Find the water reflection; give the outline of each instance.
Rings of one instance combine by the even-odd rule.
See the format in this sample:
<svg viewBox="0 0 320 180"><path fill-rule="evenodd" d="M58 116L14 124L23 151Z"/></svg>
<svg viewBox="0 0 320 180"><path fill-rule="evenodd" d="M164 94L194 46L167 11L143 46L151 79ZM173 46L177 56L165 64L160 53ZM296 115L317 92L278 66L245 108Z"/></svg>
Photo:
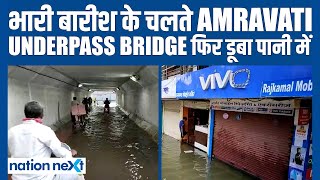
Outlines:
<svg viewBox="0 0 320 180"><path fill-rule="evenodd" d="M125 117L123 113L116 108L111 108L110 114L103 114L103 107L97 107L89 116L90 120L84 129L80 129L74 130L72 135L67 139L67 143L73 148L77 150L80 155L87 158L87 171L86 180L112 179L127 179L131 180L142 179L157 179L158 161L157 162L158 152L157 145L147 133L141 129L131 120ZM60 134L70 131L70 127L61 130Z"/></svg>
<svg viewBox="0 0 320 180"><path fill-rule="evenodd" d="M219 180L250 180L254 178L223 163L216 160L212 160L207 158L207 154L201 151L186 144L182 144L177 140L163 134L162 151L162 175L163 179L170 180L196 180L200 179L205 180L212 180L210 179Z"/></svg>

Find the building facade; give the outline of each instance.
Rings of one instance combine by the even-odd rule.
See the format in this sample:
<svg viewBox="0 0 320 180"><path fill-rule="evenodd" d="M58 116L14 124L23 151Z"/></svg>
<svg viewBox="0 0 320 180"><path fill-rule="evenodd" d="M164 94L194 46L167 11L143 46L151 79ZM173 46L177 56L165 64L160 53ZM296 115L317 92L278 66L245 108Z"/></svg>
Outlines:
<svg viewBox="0 0 320 180"><path fill-rule="evenodd" d="M188 132L188 143L193 146L207 153L209 157L216 158L244 171L262 179L311 179L312 159L312 143L311 139L312 129L311 123L312 99L312 74L310 66L211 66L204 69L194 71L175 76L172 91L177 91L170 101L163 99L163 133L175 138L180 139L178 124L183 117L188 117L188 122L186 128ZM166 88L165 83L161 88Z"/></svg>

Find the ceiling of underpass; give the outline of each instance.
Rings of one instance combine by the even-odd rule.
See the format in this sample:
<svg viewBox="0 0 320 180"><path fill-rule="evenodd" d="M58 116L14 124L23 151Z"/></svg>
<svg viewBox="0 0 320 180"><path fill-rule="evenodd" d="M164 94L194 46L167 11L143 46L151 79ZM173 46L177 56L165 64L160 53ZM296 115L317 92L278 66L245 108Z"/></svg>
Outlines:
<svg viewBox="0 0 320 180"><path fill-rule="evenodd" d="M82 84L84 88L92 89L94 91L104 91L113 90L121 85L130 79L130 76L136 73L141 70L144 66L25 66L21 67L15 66L10 66L8 70L9 76L10 77L28 82L33 82L37 81L41 83L48 83L48 78L43 78L43 76L35 75L35 72L43 74L63 81L72 84L76 86L78 82ZM51 79L50 81L56 81Z"/></svg>
<svg viewBox="0 0 320 180"><path fill-rule="evenodd" d="M84 85L84 86L93 90L111 90L120 86L128 80L129 80L130 76L134 74L142 68L142 66L54 66L53 68L57 70L63 74L73 79Z"/></svg>

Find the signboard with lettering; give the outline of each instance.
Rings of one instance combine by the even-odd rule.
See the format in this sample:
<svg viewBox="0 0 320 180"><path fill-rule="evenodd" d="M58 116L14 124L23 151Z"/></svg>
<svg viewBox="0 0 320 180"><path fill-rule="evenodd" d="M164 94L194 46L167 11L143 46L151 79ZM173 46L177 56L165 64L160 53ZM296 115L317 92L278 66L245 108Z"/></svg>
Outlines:
<svg viewBox="0 0 320 180"><path fill-rule="evenodd" d="M282 115L293 116L294 112L295 102L294 100L290 100L276 101L269 99L259 99L261 100L253 99L215 99L210 101L210 105L211 109L228 111L245 112L264 114L269 114Z"/></svg>
<svg viewBox="0 0 320 180"><path fill-rule="evenodd" d="M294 123L297 125L304 125L309 124L309 122L311 118L311 113L309 108L301 108L296 110L296 116L298 116L294 119L298 121Z"/></svg>
<svg viewBox="0 0 320 180"><path fill-rule="evenodd" d="M290 179L295 179L295 178L303 180L312 180L312 130L311 126L308 126L311 124L306 124L304 125L295 125L295 132L294 134L289 165L289 173ZM301 112L302 112L303 116L300 114L302 117L307 118L309 109L303 113L303 109L307 109L305 108L301 108ZM299 111L299 109L296 109L296 112ZM296 118L300 115L296 115L295 118Z"/></svg>
<svg viewBox="0 0 320 180"><path fill-rule="evenodd" d="M185 107L197 109L209 109L210 107L210 102L208 101L209 102L195 101L183 101L183 106Z"/></svg>
<svg viewBox="0 0 320 180"><path fill-rule="evenodd" d="M303 79L299 79L280 81L273 81L263 82L262 85L261 93L261 97L283 97L308 96L312 96L313 83L311 78L305 78Z"/></svg>
<svg viewBox="0 0 320 180"><path fill-rule="evenodd" d="M212 66L207 68L179 76L176 83L176 97L180 99L202 99L225 98L250 98L273 97L307 97L312 96L312 70L311 66ZM253 109L248 109L246 110L250 111Z"/></svg>
<svg viewBox="0 0 320 180"><path fill-rule="evenodd" d="M162 90L161 95L162 99L175 99L176 97L176 77L172 78L166 80L163 80L161 83L161 88Z"/></svg>

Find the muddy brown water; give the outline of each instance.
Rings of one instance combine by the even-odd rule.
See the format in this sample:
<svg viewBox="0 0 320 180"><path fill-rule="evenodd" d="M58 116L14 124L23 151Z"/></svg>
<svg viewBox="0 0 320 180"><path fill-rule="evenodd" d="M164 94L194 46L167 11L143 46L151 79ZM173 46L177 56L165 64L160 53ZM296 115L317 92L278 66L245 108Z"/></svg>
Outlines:
<svg viewBox="0 0 320 180"><path fill-rule="evenodd" d="M96 107L89 116L90 119L85 127L73 129L71 124L66 125L57 132L57 136L62 142L66 142L71 148L76 149L78 153L78 157L85 157L87 161L87 172L85 176L85 180L103 180L107 179L111 180L158 179L158 146L147 133L140 128L131 120L124 116L124 113L117 108L111 108L110 114L104 114L102 108Z"/></svg>
<svg viewBox="0 0 320 180"><path fill-rule="evenodd" d="M212 160L207 157L207 154L185 143L181 144L178 140L166 135L162 135L162 178L168 180L252 180L257 179L222 162L217 160Z"/></svg>

